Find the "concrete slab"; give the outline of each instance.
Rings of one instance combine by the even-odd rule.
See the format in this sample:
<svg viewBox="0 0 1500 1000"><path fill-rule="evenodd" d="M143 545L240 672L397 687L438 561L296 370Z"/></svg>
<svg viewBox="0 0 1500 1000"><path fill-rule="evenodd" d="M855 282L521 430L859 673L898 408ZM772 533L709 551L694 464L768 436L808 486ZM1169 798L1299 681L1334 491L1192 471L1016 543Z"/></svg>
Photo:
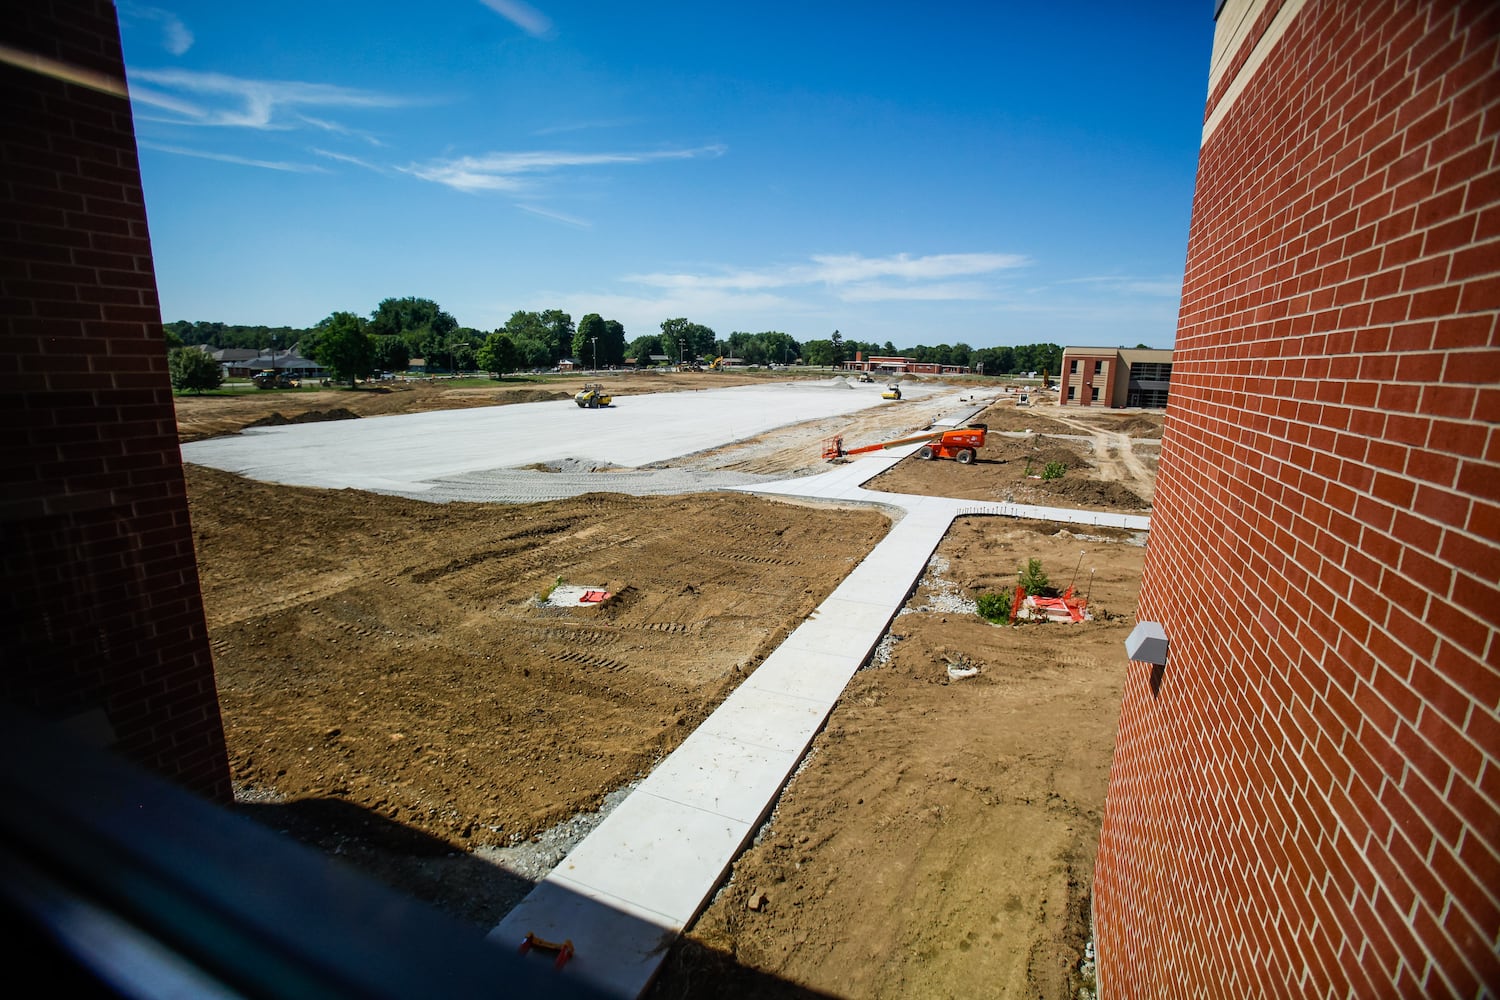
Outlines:
<svg viewBox="0 0 1500 1000"><path fill-rule="evenodd" d="M638 467L719 446L799 421L844 415L881 404L879 394L858 386L797 382L618 397L612 408L584 410L567 400L262 428L183 445L184 460L256 478L289 484L406 493L419 491L442 478L501 468L512 468L572 458L601 465ZM918 390L926 395L950 389L938 387Z"/></svg>
<svg viewBox="0 0 1500 1000"><path fill-rule="evenodd" d="M623 900L638 911L659 914L678 929L692 919L752 830L752 821L738 820L653 794L643 785L610 814L601 825L562 861L549 879L557 878Z"/></svg>
<svg viewBox="0 0 1500 1000"><path fill-rule="evenodd" d="M681 746L688 751L672 754L651 773L649 788L651 793L678 803L749 824L757 823L765 810L769 795L774 796L800 756L791 751L777 750L751 744L720 732L709 732L699 729Z"/></svg>

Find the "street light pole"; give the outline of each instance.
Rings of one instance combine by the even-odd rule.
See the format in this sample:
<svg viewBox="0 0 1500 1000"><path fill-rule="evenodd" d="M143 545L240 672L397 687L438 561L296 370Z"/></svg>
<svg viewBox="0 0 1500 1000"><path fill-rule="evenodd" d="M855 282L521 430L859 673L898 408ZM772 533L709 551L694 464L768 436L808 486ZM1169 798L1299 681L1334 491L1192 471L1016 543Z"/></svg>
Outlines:
<svg viewBox="0 0 1500 1000"><path fill-rule="evenodd" d="M596 374L598 370L597 365L597 337L591 337L590 339L593 346L593 350L594 370Z"/></svg>

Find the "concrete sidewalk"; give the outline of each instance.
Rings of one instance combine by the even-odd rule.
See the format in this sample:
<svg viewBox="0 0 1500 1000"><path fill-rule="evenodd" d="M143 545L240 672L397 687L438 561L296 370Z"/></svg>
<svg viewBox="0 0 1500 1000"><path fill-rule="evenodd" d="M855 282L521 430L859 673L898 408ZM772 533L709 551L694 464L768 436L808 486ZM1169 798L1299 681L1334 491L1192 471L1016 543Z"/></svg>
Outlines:
<svg viewBox="0 0 1500 1000"><path fill-rule="evenodd" d="M490 940L515 947L530 933L551 941L571 940L577 952L562 972L616 997L636 997L648 986L678 934L697 915L766 816L852 676L867 659L916 584L954 516L991 514L1147 529L1146 517L880 493L864 490L862 484L920 447L912 445L835 467L818 476L740 489L761 494L880 504L903 512L891 531L820 606L721 704L719 708L490 933Z"/></svg>

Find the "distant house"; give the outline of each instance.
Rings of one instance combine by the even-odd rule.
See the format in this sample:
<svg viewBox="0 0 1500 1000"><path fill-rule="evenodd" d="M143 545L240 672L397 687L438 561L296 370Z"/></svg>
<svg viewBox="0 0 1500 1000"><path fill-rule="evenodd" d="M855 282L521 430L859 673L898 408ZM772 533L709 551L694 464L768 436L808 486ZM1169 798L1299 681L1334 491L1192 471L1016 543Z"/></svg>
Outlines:
<svg viewBox="0 0 1500 1000"><path fill-rule="evenodd" d="M211 356L220 366L225 377L252 377L259 372L270 369L285 372L299 378L322 378L327 376L327 368L313 360L302 356L296 346L283 351L273 351L236 348L215 348L201 343L195 348Z"/></svg>
<svg viewBox="0 0 1500 1000"><path fill-rule="evenodd" d="M425 374L427 370L427 363L425 358L416 357L418 358L410 358L406 369L410 372L418 374Z"/></svg>
<svg viewBox="0 0 1500 1000"><path fill-rule="evenodd" d="M585 366L578 359L572 358L563 358L558 363L557 367L560 372L569 372L577 370L582 370Z"/></svg>
<svg viewBox="0 0 1500 1000"><path fill-rule="evenodd" d="M1164 408L1167 404L1171 375L1173 351L1169 350L1095 348L1091 347L1067 347L1064 352L1059 382L1059 404L1080 406Z"/></svg>

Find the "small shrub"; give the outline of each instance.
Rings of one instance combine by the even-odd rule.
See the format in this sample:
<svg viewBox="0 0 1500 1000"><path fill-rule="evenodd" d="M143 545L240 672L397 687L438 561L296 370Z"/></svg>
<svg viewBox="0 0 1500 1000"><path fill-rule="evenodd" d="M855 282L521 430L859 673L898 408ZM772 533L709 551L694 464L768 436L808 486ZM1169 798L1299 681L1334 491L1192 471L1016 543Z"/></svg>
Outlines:
<svg viewBox="0 0 1500 1000"><path fill-rule="evenodd" d="M1043 470L1041 478L1044 480L1051 480L1063 477L1067 471L1067 466L1061 462L1049 462Z"/></svg>
<svg viewBox="0 0 1500 1000"><path fill-rule="evenodd" d="M1013 599L1013 594L1007 590L1003 592L988 592L980 594L976 600L979 615L989 621L994 622L1008 622L1011 615Z"/></svg>
<svg viewBox="0 0 1500 1000"><path fill-rule="evenodd" d="M1049 590L1049 579L1042 567L1041 559L1031 557L1027 562L1025 569L1018 574L1018 581L1028 596L1044 595Z"/></svg>
<svg viewBox="0 0 1500 1000"><path fill-rule="evenodd" d="M553 583L544 588L539 595L539 603L546 603L557 587L562 585L563 581L562 577L558 576Z"/></svg>

